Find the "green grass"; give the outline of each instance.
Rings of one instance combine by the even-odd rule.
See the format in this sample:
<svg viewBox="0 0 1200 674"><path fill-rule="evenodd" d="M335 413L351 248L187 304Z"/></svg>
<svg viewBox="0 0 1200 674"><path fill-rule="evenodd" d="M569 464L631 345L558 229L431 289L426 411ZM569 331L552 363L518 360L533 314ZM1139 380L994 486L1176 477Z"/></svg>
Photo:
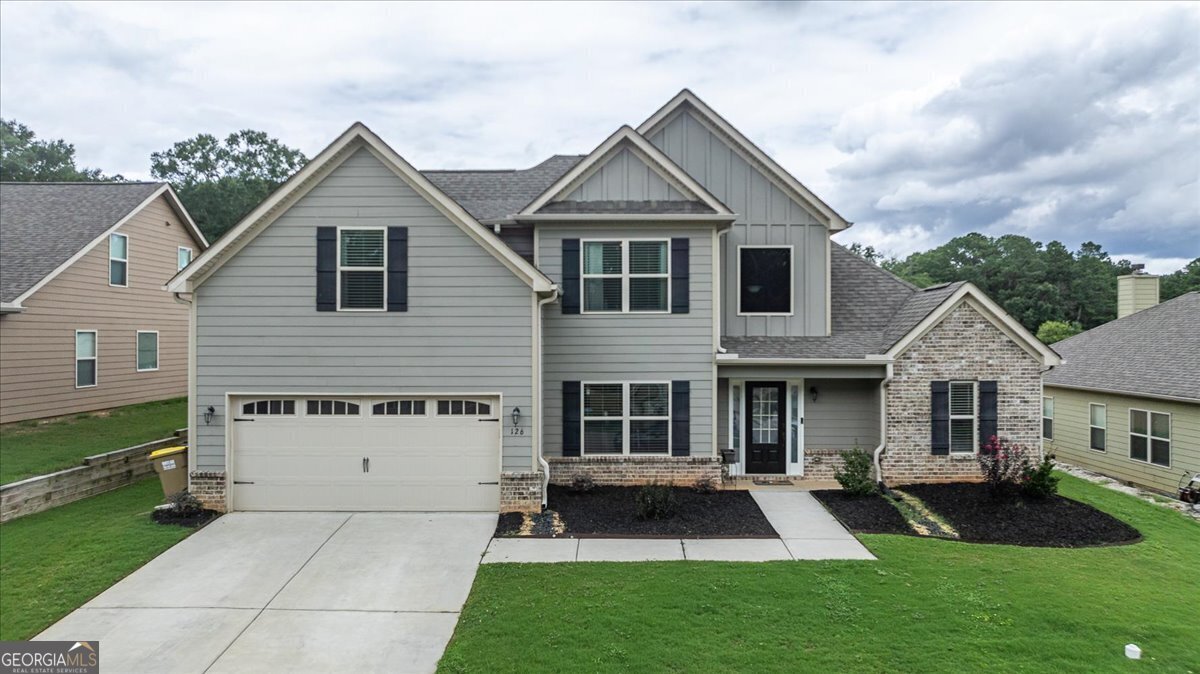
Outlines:
<svg viewBox="0 0 1200 674"><path fill-rule="evenodd" d="M439 671L664 671L1061 672L1200 671L1196 608L1200 599L1200 526L1178 513L1066 476L1060 485L1062 494L1091 504L1136 526L1146 539L1136 545L1070 550L985 545L888 535L861 536L878 562L778 562L759 564L688 562L609 564L482 565ZM1122 647L1132 642L1143 647L1143 661L1126 660Z"/></svg>
<svg viewBox="0 0 1200 674"><path fill-rule="evenodd" d="M148 517L152 508L163 500L158 479L147 479L135 484L0 525L0 640L21 640L28 639L112 585L191 533L191 529L156 524Z"/></svg>
<svg viewBox="0 0 1200 674"><path fill-rule="evenodd" d="M179 398L127 406L104 412L79 414L47 421L39 420L13 423L0 427L0 484L6 483L79 465L84 457L115 450L171 436L174 431L186 426L187 398Z"/></svg>

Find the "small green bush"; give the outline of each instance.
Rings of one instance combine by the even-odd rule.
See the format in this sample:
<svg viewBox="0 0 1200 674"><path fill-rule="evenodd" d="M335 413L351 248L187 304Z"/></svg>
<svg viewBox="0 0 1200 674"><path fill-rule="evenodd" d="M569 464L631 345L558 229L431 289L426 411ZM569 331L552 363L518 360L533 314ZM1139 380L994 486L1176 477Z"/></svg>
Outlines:
<svg viewBox="0 0 1200 674"><path fill-rule="evenodd" d="M1024 496L1032 498L1045 498L1057 494L1060 478L1052 474L1055 465L1054 456L1047 454L1037 466L1026 465L1023 470L1021 491Z"/></svg>
<svg viewBox="0 0 1200 674"><path fill-rule="evenodd" d="M185 489L178 492L167 498L167 502L171 505L174 515L181 517L192 517L200 515L204 509L202 503Z"/></svg>
<svg viewBox="0 0 1200 674"><path fill-rule="evenodd" d="M834 477L845 492L853 496L868 496L877 493L877 485L871 475L873 464L873 456L865 450L857 448L840 453L844 463L842 468L835 470Z"/></svg>
<svg viewBox="0 0 1200 674"><path fill-rule="evenodd" d="M640 487L635 494L638 518L644 520L656 520L667 519L675 515L678 506L677 499L673 489L668 485L652 483Z"/></svg>

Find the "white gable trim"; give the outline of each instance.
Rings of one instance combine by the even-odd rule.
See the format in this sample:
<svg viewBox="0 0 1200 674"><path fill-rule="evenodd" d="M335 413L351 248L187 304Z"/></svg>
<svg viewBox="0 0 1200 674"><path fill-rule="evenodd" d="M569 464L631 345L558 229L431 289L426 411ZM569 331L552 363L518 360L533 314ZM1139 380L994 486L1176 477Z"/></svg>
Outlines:
<svg viewBox="0 0 1200 674"><path fill-rule="evenodd" d="M720 215L731 216L733 212L662 152L629 126L625 124L521 211L520 216L532 215L552 201L560 199L571 192L599 170L606 162L624 143L642 161L664 179L682 192L703 202ZM604 215L594 215L589 219L604 219Z"/></svg>
<svg viewBox="0 0 1200 674"><path fill-rule="evenodd" d="M547 277L505 245L495 234L472 217L463 208L434 185L361 122L356 122L254 209L204 253L168 282L167 289L176 292L191 292L253 239L357 149L365 148L440 212L535 291L548 293L555 286Z"/></svg>
<svg viewBox="0 0 1200 674"><path fill-rule="evenodd" d="M943 302L887 351L886 356L894 359L904 352L939 323L955 309L962 304L966 303L987 319L1020 347L1042 363L1045 368L1060 365L1063 359L1052 349L1044 344L975 286L970 283L966 283Z"/></svg>
<svg viewBox="0 0 1200 674"><path fill-rule="evenodd" d="M812 192L688 89L684 89L637 128L638 133L648 138L655 132L681 112L685 105L689 105L700 114L696 118L719 135L723 135L733 141L733 149L749 162L765 169L768 176L781 188L832 231L840 231L853 225Z"/></svg>
<svg viewBox="0 0 1200 674"><path fill-rule="evenodd" d="M165 197L170 207L183 222L190 234L202 249L208 247L208 242L194 222L169 184L163 184L113 225L96 237L61 264L5 306L4 313L23 311L22 303L109 237L108 236L127 223L149 205L161 196Z"/></svg>

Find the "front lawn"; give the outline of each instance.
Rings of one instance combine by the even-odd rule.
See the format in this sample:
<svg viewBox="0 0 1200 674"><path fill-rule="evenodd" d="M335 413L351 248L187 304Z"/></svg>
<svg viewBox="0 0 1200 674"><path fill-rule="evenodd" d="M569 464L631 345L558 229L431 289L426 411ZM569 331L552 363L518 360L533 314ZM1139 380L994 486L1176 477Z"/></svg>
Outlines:
<svg viewBox="0 0 1200 674"><path fill-rule="evenodd" d="M22 640L30 638L190 534L193 529L153 523L149 512L163 500L159 480L154 478L0 525L0 640Z"/></svg>
<svg viewBox="0 0 1200 674"><path fill-rule="evenodd" d="M1200 526L1181 514L1066 476L1060 492L1125 520L1142 532L1144 541L1131 545L1080 549L1012 547L890 535L861 535L879 562L778 562L755 564L698 562L482 565L440 671L869 671L1126 672L1132 669L1179 672L1196 671L1200 658L1195 619ZM1137 643L1144 651L1142 663L1130 663L1122 653L1126 643Z"/></svg>
<svg viewBox="0 0 1200 674"><path fill-rule="evenodd" d="M120 449L171 436L176 430L186 426L187 398L138 404L97 413L83 413L49 421L36 420L6 424L0 428L0 485L6 483L79 465L84 457Z"/></svg>

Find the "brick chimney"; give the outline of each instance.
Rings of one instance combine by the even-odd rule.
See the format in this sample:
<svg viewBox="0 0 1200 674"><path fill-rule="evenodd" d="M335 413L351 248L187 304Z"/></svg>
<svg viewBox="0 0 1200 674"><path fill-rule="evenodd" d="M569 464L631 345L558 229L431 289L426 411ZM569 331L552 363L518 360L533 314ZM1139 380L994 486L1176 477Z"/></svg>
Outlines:
<svg viewBox="0 0 1200 674"><path fill-rule="evenodd" d="M1149 274L1144 271L1144 264L1134 264L1132 274L1121 276L1117 278L1118 294L1117 319L1121 318L1158 304L1160 295L1159 276Z"/></svg>

